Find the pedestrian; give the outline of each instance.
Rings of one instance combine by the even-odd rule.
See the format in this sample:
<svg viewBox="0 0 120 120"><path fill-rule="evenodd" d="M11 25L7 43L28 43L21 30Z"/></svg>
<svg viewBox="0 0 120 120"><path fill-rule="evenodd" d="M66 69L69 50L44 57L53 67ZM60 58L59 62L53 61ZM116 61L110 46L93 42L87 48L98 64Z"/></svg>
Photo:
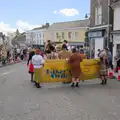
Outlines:
<svg viewBox="0 0 120 120"><path fill-rule="evenodd" d="M51 50L50 54L47 55L47 58L50 59L57 59L57 54L54 46L50 46L50 52Z"/></svg>
<svg viewBox="0 0 120 120"><path fill-rule="evenodd" d="M45 53L48 59L51 59L49 57L51 53L51 49L53 46L50 40L49 41L48 39L47 44L45 47Z"/></svg>
<svg viewBox="0 0 120 120"><path fill-rule="evenodd" d="M20 57L20 52L21 52L20 48L15 49L17 50L17 57L21 58Z"/></svg>
<svg viewBox="0 0 120 120"><path fill-rule="evenodd" d="M80 47L80 53L84 53L84 50L82 44Z"/></svg>
<svg viewBox="0 0 120 120"><path fill-rule="evenodd" d="M35 86L38 88L42 87L40 85L40 81L42 78L43 73L42 75L43 69L42 68L44 64L44 60L42 56L40 54L40 50L38 49L37 48L35 54L32 58L32 62L34 66L34 76Z"/></svg>
<svg viewBox="0 0 120 120"><path fill-rule="evenodd" d="M7 53L6 47L3 45L2 48L2 64L5 65L6 65Z"/></svg>
<svg viewBox="0 0 120 120"><path fill-rule="evenodd" d="M120 51L117 51L117 55L115 56L116 66L116 72L118 72L118 67L120 67Z"/></svg>
<svg viewBox="0 0 120 120"><path fill-rule="evenodd" d="M20 53L20 57L22 61L24 59L23 48Z"/></svg>
<svg viewBox="0 0 120 120"><path fill-rule="evenodd" d="M79 78L81 74L80 62L82 62L82 58L81 57L77 52L76 48L75 48L72 50L73 54L68 61L71 66L72 82L72 83L71 87L75 87L73 86L79 87Z"/></svg>
<svg viewBox="0 0 120 120"><path fill-rule="evenodd" d="M31 75L31 82L33 82L34 69L33 63L32 62L32 58L35 54L34 50L31 50L29 53L29 57L27 63L27 64L29 67L29 72Z"/></svg>
<svg viewBox="0 0 120 120"><path fill-rule="evenodd" d="M106 52L104 51L103 51L100 56L100 75L101 81L102 79L101 85L103 85L107 84L108 70L108 65L109 65Z"/></svg>
<svg viewBox="0 0 120 120"><path fill-rule="evenodd" d="M58 53L58 57L59 59L63 59L68 60L72 54L72 53L68 51L67 47L64 43L62 46L62 50ZM70 83L72 82L67 82L63 81L63 83Z"/></svg>
<svg viewBox="0 0 120 120"><path fill-rule="evenodd" d="M63 44L64 44L67 46L67 50L70 51L71 51L71 49L70 45L69 45L67 40L64 40Z"/></svg>
<svg viewBox="0 0 120 120"><path fill-rule="evenodd" d="M58 57L60 59L69 59L72 54L72 53L68 51L67 47L64 43L62 46L62 50L59 52Z"/></svg>
<svg viewBox="0 0 120 120"><path fill-rule="evenodd" d="M109 64L109 68L113 69L112 59L112 55L109 49L107 48L105 48L105 52L107 53L107 56Z"/></svg>

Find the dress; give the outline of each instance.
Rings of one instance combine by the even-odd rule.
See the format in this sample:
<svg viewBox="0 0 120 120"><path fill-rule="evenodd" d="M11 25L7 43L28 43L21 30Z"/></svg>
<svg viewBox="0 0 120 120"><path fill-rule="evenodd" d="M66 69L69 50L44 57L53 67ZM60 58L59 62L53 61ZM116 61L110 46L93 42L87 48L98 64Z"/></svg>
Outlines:
<svg viewBox="0 0 120 120"><path fill-rule="evenodd" d="M32 63L32 58L35 53L36 52L32 51L29 53L29 58L27 64L28 66L29 64L29 73L34 73L34 67Z"/></svg>
<svg viewBox="0 0 120 120"><path fill-rule="evenodd" d="M32 58L32 62L34 66L34 81L39 84L41 79L42 79L43 73L43 68L44 60L42 56L40 55L34 55Z"/></svg>
<svg viewBox="0 0 120 120"><path fill-rule="evenodd" d="M102 58L101 57L100 66L100 76L103 77L108 76L108 62L106 58L104 63Z"/></svg>
<svg viewBox="0 0 120 120"><path fill-rule="evenodd" d="M76 53L75 53L70 57L69 61L68 61L71 66L71 71L73 79L74 78L79 78L79 77L81 73L80 62L82 62L82 59L80 55Z"/></svg>
<svg viewBox="0 0 120 120"><path fill-rule="evenodd" d="M32 63L32 61L28 62L30 63L29 66L29 73L34 73L34 67Z"/></svg>

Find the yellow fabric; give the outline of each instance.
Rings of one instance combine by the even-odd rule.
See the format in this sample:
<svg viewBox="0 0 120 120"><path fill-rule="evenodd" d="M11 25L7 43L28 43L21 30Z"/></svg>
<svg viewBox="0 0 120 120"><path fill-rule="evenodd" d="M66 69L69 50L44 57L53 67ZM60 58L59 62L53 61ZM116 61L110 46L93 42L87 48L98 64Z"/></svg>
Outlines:
<svg viewBox="0 0 120 120"><path fill-rule="evenodd" d="M41 80L42 82L43 76L43 68L34 68L34 80L36 83L40 83Z"/></svg>
<svg viewBox="0 0 120 120"><path fill-rule="evenodd" d="M67 61L65 60L47 60L44 65L44 73L41 75L43 75L43 79L40 79L40 82L43 83L61 82L65 81L66 82L72 81L71 80L71 71L70 73L71 68ZM99 60L93 59L84 59L80 64L82 73L80 77L80 80L88 80L96 78L98 78L100 74L100 69Z"/></svg>

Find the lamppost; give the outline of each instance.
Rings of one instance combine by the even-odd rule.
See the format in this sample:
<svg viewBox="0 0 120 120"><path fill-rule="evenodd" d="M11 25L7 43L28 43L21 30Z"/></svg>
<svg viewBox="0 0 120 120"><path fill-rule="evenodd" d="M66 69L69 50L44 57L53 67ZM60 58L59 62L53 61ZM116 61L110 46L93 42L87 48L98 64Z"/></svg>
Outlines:
<svg viewBox="0 0 120 120"><path fill-rule="evenodd" d="M90 13L86 13L85 16L86 19L88 19L90 15Z"/></svg>

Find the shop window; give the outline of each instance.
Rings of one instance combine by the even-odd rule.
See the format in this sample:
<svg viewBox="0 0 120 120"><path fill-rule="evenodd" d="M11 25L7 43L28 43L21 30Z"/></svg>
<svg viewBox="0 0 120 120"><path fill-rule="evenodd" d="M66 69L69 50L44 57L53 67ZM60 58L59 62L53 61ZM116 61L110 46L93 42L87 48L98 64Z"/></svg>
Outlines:
<svg viewBox="0 0 120 120"><path fill-rule="evenodd" d="M75 32L75 40L78 40L78 32Z"/></svg>
<svg viewBox="0 0 120 120"><path fill-rule="evenodd" d="M120 52L120 44L117 44L116 52Z"/></svg>
<svg viewBox="0 0 120 120"><path fill-rule="evenodd" d="M68 32L68 39L72 39L72 32Z"/></svg>
<svg viewBox="0 0 120 120"><path fill-rule="evenodd" d="M65 39L65 35L63 31L62 34L62 39Z"/></svg>

